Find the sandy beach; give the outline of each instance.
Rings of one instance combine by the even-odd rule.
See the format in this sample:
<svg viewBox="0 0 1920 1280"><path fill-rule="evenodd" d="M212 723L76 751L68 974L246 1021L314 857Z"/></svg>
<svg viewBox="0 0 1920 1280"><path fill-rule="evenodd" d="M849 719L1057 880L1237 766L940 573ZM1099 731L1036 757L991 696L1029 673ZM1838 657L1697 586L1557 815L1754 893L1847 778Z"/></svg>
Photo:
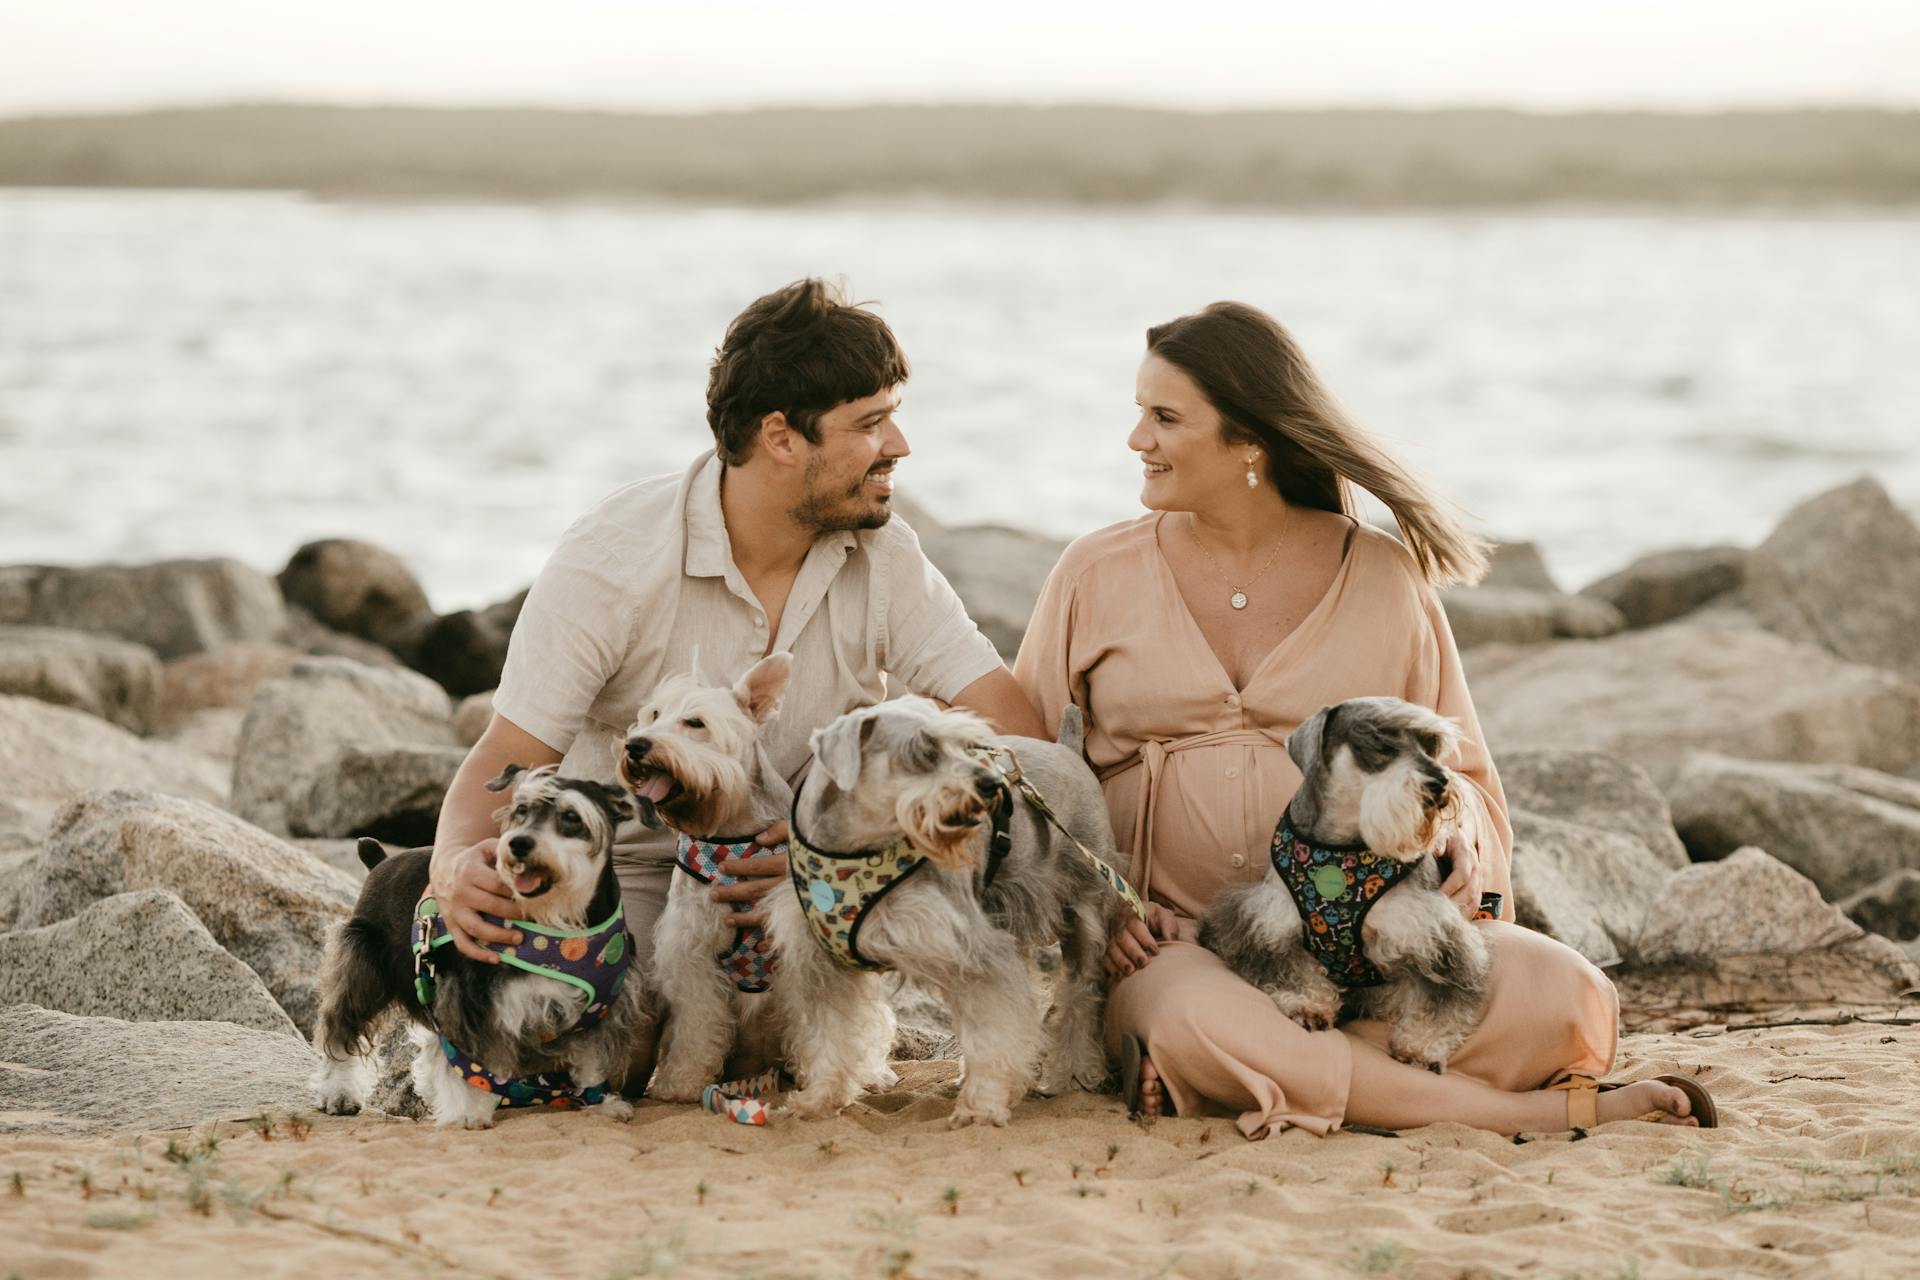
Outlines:
<svg viewBox="0 0 1920 1280"><path fill-rule="evenodd" d="M1390 1137L1291 1133L1245 1142L1225 1118L1129 1122L1112 1096L1029 1100L1007 1130L946 1130L954 1063L902 1063L903 1083L827 1124L784 1118L755 1130L685 1106L643 1105L628 1127L577 1114L513 1114L489 1132L442 1131L413 1121L274 1113L255 1120L121 1138L0 1137L0 1275L28 1278L146 1276L1166 1276L1220 1278L1284 1274L1408 1276L1898 1276L1920 1271L1920 1028L1862 1023L1628 1036L1618 1077L1684 1071L1706 1082L1721 1102L1722 1129L1706 1133L1625 1121L1574 1142L1559 1134L1521 1143L1454 1124Z"/></svg>

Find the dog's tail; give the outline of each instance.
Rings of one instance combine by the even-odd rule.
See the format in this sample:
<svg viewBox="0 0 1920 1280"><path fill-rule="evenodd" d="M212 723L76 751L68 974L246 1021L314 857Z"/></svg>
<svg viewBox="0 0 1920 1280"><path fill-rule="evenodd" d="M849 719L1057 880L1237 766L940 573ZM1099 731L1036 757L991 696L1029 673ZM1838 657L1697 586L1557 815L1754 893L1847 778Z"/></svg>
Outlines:
<svg viewBox="0 0 1920 1280"><path fill-rule="evenodd" d="M362 837L357 842L357 853L364 866L370 871L383 862L387 856L385 849L376 839Z"/></svg>
<svg viewBox="0 0 1920 1280"><path fill-rule="evenodd" d="M1085 731L1082 713L1076 705L1069 703L1063 709L1058 740L1059 744L1078 754L1084 754Z"/></svg>

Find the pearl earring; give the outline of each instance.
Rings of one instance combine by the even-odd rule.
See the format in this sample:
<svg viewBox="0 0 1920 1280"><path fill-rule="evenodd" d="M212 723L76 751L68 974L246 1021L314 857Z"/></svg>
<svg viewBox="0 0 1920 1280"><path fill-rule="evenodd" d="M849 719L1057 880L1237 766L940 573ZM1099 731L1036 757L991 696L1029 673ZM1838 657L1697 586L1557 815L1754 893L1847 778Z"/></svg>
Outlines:
<svg viewBox="0 0 1920 1280"><path fill-rule="evenodd" d="M1258 453L1248 455L1247 462L1246 483L1249 488L1257 487L1258 481L1253 462L1259 457Z"/></svg>

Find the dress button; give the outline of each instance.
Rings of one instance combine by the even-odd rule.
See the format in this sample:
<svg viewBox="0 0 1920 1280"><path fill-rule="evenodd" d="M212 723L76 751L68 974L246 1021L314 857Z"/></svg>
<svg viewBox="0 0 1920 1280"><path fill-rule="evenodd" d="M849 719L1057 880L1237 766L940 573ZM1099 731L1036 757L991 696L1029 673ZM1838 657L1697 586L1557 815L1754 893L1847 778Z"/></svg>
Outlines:
<svg viewBox="0 0 1920 1280"><path fill-rule="evenodd" d="M1231 858L1231 865L1236 868L1244 867L1246 860L1242 854L1234 854Z"/></svg>
<svg viewBox="0 0 1920 1280"><path fill-rule="evenodd" d="M1224 772L1227 779L1236 779L1239 775L1240 770L1236 767L1230 767Z"/></svg>
<svg viewBox="0 0 1920 1280"><path fill-rule="evenodd" d="M1230 695L1226 700L1226 704L1231 707L1238 708L1240 705L1240 697L1237 695Z"/></svg>

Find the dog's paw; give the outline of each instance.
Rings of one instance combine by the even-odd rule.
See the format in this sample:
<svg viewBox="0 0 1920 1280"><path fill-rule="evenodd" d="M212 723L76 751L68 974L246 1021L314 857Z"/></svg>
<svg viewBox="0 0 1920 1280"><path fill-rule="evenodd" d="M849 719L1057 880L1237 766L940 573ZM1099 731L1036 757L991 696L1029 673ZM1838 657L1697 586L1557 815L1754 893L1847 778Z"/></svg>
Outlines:
<svg viewBox="0 0 1920 1280"><path fill-rule="evenodd" d="M309 1081L315 1107L325 1114L345 1116L358 1113L364 1104L367 1082L365 1069L358 1063L327 1060Z"/></svg>
<svg viewBox="0 0 1920 1280"><path fill-rule="evenodd" d="M314 1097L314 1106L324 1114L339 1116L348 1116L356 1114L361 1110L361 1103L356 1099L341 1093L331 1093L316 1091Z"/></svg>
<svg viewBox="0 0 1920 1280"><path fill-rule="evenodd" d="M628 1100L617 1094L613 1094L589 1109L595 1113L620 1123L630 1122L634 1114L634 1108Z"/></svg>
<svg viewBox="0 0 1920 1280"><path fill-rule="evenodd" d="M958 1129L971 1125L988 1125L996 1127L1006 1127L1010 1120L1010 1110L1003 1106L971 1106L958 1103L948 1121L949 1129Z"/></svg>
<svg viewBox="0 0 1920 1280"><path fill-rule="evenodd" d="M1450 1054L1438 1052L1435 1046L1427 1045L1412 1046L1398 1042L1389 1042L1389 1054L1397 1060L1439 1074L1444 1074L1446 1062Z"/></svg>
<svg viewBox="0 0 1920 1280"><path fill-rule="evenodd" d="M679 1073L658 1073L650 1083L647 1090L647 1096L654 1100L673 1103L694 1103L699 1101L708 1081L691 1079Z"/></svg>
<svg viewBox="0 0 1920 1280"><path fill-rule="evenodd" d="M884 1091L892 1089L900 1083L901 1077L889 1066L884 1066L872 1078L868 1083L868 1088L873 1091Z"/></svg>
<svg viewBox="0 0 1920 1280"><path fill-rule="evenodd" d="M1340 1010L1339 1003L1319 1001L1290 992L1271 991L1267 992L1283 1014L1307 1030L1314 1031L1330 1029L1336 1024Z"/></svg>
<svg viewBox="0 0 1920 1280"><path fill-rule="evenodd" d="M794 1114L804 1119L820 1120L829 1119L836 1115L852 1100L833 1090L811 1086L788 1095L788 1106Z"/></svg>

